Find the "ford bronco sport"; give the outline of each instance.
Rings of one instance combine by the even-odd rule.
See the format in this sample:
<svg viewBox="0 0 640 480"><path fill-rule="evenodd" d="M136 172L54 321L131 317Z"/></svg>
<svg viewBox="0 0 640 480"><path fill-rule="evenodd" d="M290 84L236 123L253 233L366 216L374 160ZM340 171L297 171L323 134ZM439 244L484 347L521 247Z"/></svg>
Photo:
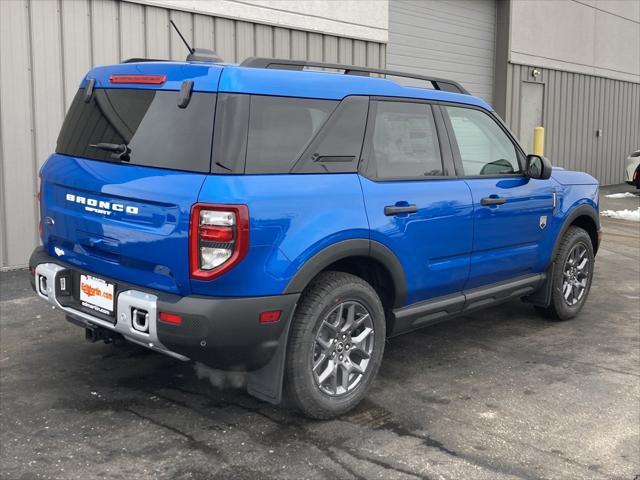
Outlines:
<svg viewBox="0 0 640 480"><path fill-rule="evenodd" d="M550 318L561 321L576 316L588 298L599 241L598 181L584 173L552 168L546 158L526 154L489 105L453 81L368 68L298 61L251 58L237 66L203 58L184 62L138 60L91 69L83 80L61 128L56 149L40 170L41 246L34 251L30 261L34 292L84 329L89 340L125 339L179 359L197 361L216 368L247 371L247 392L269 402L280 403L284 392L303 413L314 418L331 418L352 409L365 395L381 364L386 338L519 297ZM383 75L423 80L428 88L403 86Z"/></svg>

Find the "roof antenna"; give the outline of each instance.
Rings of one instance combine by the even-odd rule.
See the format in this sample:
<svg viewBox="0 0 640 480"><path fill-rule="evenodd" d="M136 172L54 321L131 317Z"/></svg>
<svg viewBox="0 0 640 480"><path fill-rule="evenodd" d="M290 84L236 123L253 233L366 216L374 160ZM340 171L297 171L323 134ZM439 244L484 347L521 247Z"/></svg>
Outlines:
<svg viewBox="0 0 640 480"><path fill-rule="evenodd" d="M190 46L176 25L173 21L174 20L170 20L171 25L172 25L185 45L189 51L190 55L194 53L195 49Z"/></svg>
<svg viewBox="0 0 640 480"><path fill-rule="evenodd" d="M216 53L208 49L192 48L188 43L174 22L171 19L170 22L189 51L189 55L187 56L186 61L191 62L202 62L221 63L224 61Z"/></svg>

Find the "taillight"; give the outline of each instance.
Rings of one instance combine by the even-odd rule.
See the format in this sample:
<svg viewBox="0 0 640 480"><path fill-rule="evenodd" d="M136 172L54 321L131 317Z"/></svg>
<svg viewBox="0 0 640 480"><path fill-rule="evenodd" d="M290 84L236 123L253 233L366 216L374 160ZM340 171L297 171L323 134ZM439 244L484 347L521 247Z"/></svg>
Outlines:
<svg viewBox="0 0 640 480"><path fill-rule="evenodd" d="M42 187L42 176L40 173L38 176L38 180L37 199L39 203L41 199Z"/></svg>
<svg viewBox="0 0 640 480"><path fill-rule="evenodd" d="M38 217L39 221L38 226L38 231L39 237L44 244L43 234L42 215L41 203L42 193L42 177L40 173L38 176L38 188L36 198L37 198L38 212Z"/></svg>
<svg viewBox="0 0 640 480"><path fill-rule="evenodd" d="M214 205L197 203L192 207L190 222L190 255L191 277L195 279L208 280L218 277L230 269L242 260L246 254L249 242L249 221L248 208L244 205Z"/></svg>
<svg viewBox="0 0 640 480"><path fill-rule="evenodd" d="M160 85L166 82L166 75L111 75L109 79L111 84L141 84Z"/></svg>

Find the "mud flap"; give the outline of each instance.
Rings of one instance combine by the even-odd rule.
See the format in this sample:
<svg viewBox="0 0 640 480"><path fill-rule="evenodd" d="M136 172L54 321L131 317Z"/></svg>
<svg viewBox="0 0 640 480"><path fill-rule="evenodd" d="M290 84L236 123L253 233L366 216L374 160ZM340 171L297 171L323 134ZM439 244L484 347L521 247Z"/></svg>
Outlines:
<svg viewBox="0 0 640 480"><path fill-rule="evenodd" d="M287 324L283 330L278 340L278 346L269 363L257 370L249 372L247 376L247 392L251 395L261 400L274 404L278 404L282 401L284 373L289 329L295 312L295 305L291 314L287 321Z"/></svg>
<svg viewBox="0 0 640 480"><path fill-rule="evenodd" d="M522 301L541 307L548 307L551 302L553 280L556 267L556 262L553 262L546 271L546 279L534 293L528 296L522 298Z"/></svg>

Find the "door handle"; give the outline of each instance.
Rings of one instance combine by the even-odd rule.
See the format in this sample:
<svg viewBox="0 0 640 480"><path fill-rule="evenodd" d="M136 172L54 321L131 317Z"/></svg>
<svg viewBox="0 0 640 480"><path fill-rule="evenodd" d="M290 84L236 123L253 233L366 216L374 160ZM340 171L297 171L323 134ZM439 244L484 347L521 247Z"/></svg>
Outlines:
<svg viewBox="0 0 640 480"><path fill-rule="evenodd" d="M416 213L418 210L415 204L405 205L400 206L396 205L384 206L384 212L385 216L391 216L395 215L404 214Z"/></svg>
<svg viewBox="0 0 640 480"><path fill-rule="evenodd" d="M481 204L484 206L501 205L505 203L506 199L503 197L499 197L496 195L494 195L489 197L485 197L481 199Z"/></svg>

